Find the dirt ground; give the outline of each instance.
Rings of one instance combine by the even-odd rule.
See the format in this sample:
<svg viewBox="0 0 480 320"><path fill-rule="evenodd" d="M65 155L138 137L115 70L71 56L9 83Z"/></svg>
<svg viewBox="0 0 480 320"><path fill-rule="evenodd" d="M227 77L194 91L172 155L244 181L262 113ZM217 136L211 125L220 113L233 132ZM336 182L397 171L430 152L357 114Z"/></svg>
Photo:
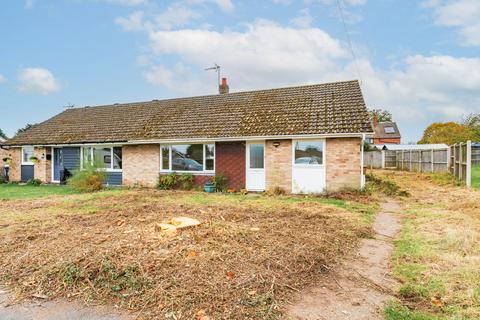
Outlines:
<svg viewBox="0 0 480 320"><path fill-rule="evenodd" d="M64 301L44 301L41 299L31 300L27 302L19 303L12 301L12 297L7 290L0 288L0 319L5 320L94 320L134 320L134 316L128 315L123 315L113 308L109 307L89 306L76 302Z"/></svg>
<svg viewBox="0 0 480 320"><path fill-rule="evenodd" d="M400 225L396 216L401 209L401 204L386 198L381 205L381 211L377 216L374 223L374 237L370 239L363 239L360 246L358 253L324 276L318 284L300 293L297 302L288 309L286 318L304 320L338 320L342 319L357 320L367 320L384 319L384 309L386 302L393 298L395 289L398 285L392 276L389 261L393 251L392 241L399 229Z"/></svg>

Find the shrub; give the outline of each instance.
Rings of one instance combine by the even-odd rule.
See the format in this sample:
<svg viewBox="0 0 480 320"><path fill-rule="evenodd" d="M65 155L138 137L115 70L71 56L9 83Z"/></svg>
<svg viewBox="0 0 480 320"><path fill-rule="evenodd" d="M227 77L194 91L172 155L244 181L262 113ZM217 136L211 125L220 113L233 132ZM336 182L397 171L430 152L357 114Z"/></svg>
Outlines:
<svg viewBox="0 0 480 320"><path fill-rule="evenodd" d="M26 183L27 185L34 186L40 186L42 183L42 181L38 179L29 179Z"/></svg>
<svg viewBox="0 0 480 320"><path fill-rule="evenodd" d="M281 188L283 187L275 186L267 191L268 196L269 195L276 196L285 195L286 193L285 189Z"/></svg>
<svg viewBox="0 0 480 320"><path fill-rule="evenodd" d="M229 183L228 177L227 177L222 173L219 174L214 176L213 180L212 181L217 191L221 192L225 192L227 190L228 186L228 181Z"/></svg>
<svg viewBox="0 0 480 320"><path fill-rule="evenodd" d="M162 190L170 190L174 188L176 186L177 182L177 176L175 173L171 173L167 175L160 175L159 178L158 182L157 187Z"/></svg>
<svg viewBox="0 0 480 320"><path fill-rule="evenodd" d="M73 175L67 180L67 184L77 190L81 192L91 192L98 191L104 188L104 182L107 177L107 173L100 165L85 163L82 170L78 169L78 170L73 171Z"/></svg>
<svg viewBox="0 0 480 320"><path fill-rule="evenodd" d="M183 173L178 179L180 183L180 188L186 190L191 190L193 187L194 182L194 178L193 174L189 173Z"/></svg>
<svg viewBox="0 0 480 320"><path fill-rule="evenodd" d="M0 175L0 184L4 184L7 183L6 177L1 174Z"/></svg>

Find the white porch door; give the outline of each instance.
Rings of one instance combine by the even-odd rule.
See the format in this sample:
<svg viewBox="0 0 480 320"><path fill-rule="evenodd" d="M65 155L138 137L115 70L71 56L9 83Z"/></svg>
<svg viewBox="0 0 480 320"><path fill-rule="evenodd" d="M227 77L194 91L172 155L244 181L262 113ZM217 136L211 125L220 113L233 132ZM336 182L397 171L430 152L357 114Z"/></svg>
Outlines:
<svg viewBox="0 0 480 320"><path fill-rule="evenodd" d="M265 144L262 140L262 142L247 142L246 149L246 187L248 191L265 191Z"/></svg>

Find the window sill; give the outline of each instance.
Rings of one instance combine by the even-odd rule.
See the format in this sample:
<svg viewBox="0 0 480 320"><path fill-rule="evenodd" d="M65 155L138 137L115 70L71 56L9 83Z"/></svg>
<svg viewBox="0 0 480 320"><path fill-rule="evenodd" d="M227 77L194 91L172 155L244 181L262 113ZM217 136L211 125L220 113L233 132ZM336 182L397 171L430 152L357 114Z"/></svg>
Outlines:
<svg viewBox="0 0 480 320"><path fill-rule="evenodd" d="M22 162L21 165L35 165L35 163L29 162Z"/></svg>
<svg viewBox="0 0 480 320"><path fill-rule="evenodd" d="M216 172L212 171L160 171L160 174L169 174L173 173L178 174L185 174L185 173L194 175L203 176L214 176Z"/></svg>

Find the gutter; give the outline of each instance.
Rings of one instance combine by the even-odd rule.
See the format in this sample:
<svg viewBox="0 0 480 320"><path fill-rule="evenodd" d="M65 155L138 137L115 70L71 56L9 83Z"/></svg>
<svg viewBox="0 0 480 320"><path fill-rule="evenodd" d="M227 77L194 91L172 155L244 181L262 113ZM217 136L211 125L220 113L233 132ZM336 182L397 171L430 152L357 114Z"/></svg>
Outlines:
<svg viewBox="0 0 480 320"><path fill-rule="evenodd" d="M86 146L105 145L115 146L116 145L127 145L150 144L160 144L183 143L199 143L203 142L244 141L272 140L289 139L304 139L327 138L346 138L351 137L356 138L360 138L364 140L367 134L372 134L370 131L365 133L347 133L325 134L313 134L291 135L281 135L259 136L249 136L227 137L201 138L162 139L147 139L131 140L118 142L94 142L76 143L54 144L32 144L14 145L8 146L9 148L16 147L21 147L27 145L50 147Z"/></svg>
<svg viewBox="0 0 480 320"><path fill-rule="evenodd" d="M364 139L366 134L367 133L340 133L336 134L327 134L295 135L284 135L262 136L250 136L228 137L202 138L195 138L173 139L162 139L140 140L131 140L126 143L127 145L136 144L151 144L174 143L197 142L238 141L245 141L268 140L293 139L300 139L331 138L339 138L356 137Z"/></svg>

